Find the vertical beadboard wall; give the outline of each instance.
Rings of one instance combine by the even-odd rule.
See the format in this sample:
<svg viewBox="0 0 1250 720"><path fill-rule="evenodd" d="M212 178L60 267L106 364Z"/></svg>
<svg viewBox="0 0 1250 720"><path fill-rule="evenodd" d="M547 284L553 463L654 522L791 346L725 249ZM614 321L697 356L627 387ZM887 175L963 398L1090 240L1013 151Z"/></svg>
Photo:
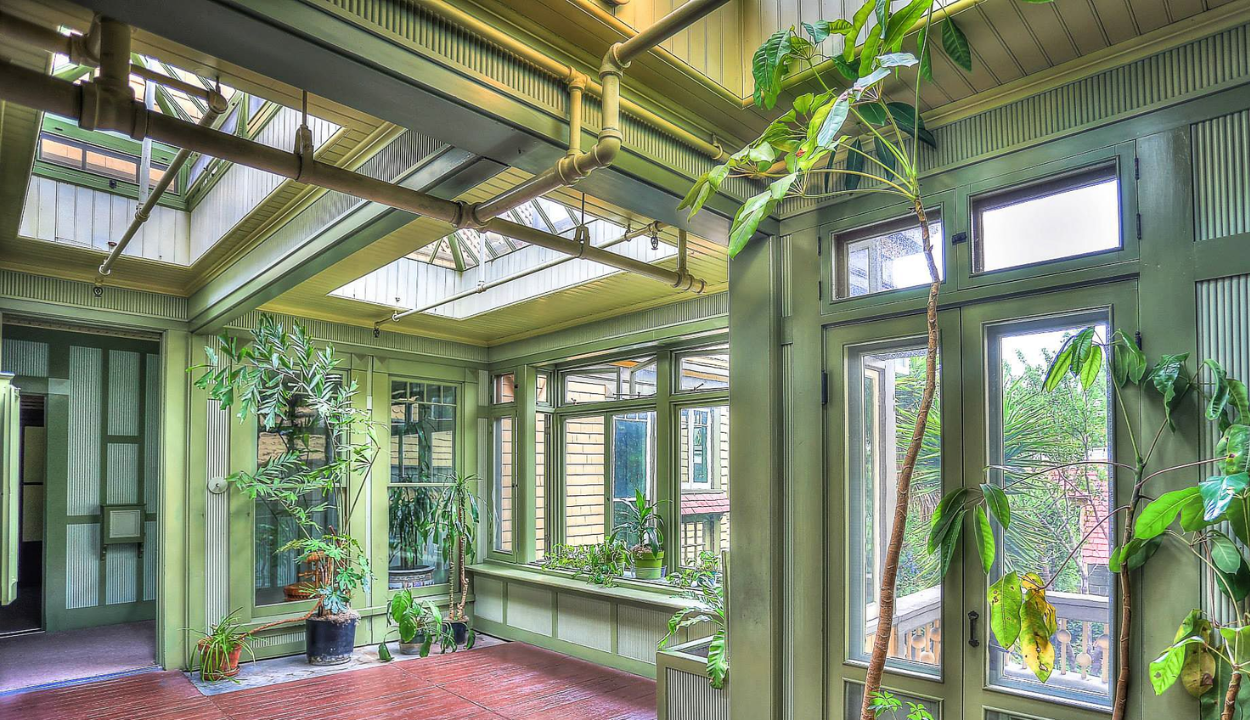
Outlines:
<svg viewBox="0 0 1250 720"><path fill-rule="evenodd" d="M229 492L214 493L206 491L205 581L205 621L209 625L219 622L229 611ZM221 407L218 401L208 400L206 412L206 473L210 482L229 474L229 460L230 412Z"/></svg>
<svg viewBox="0 0 1250 720"><path fill-rule="evenodd" d="M730 716L729 710L728 691L716 691L710 685L707 677L668 667L665 671L664 681L667 687L665 712L667 720L729 720Z"/></svg>
<svg viewBox="0 0 1250 720"><path fill-rule="evenodd" d="M1244 381L1250 378L1250 274L1198 282L1197 289L1199 360L1211 358L1221 363L1230 376ZM1205 602L1213 605L1208 609L1216 620L1226 622L1236 617L1236 612L1223 593L1204 593ZM1220 434L1215 423L1203 423L1201 448L1212 455Z"/></svg>
<svg viewBox="0 0 1250 720"><path fill-rule="evenodd" d="M1250 232L1250 110L1244 110L1194 124L1191 128L1194 164L1194 182L1195 238L1200 241L1222 238Z"/></svg>

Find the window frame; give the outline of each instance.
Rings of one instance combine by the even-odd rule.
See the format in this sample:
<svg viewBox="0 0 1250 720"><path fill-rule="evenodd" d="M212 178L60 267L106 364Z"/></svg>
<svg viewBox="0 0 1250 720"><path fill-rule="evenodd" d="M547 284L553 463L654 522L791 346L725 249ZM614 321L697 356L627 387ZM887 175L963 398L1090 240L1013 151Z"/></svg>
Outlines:
<svg viewBox="0 0 1250 720"><path fill-rule="evenodd" d="M830 241L833 269L830 291L834 303L863 298L874 297L922 288L927 291L928 283L886 290L881 290L860 295L841 295L849 283L849 261L848 244L919 226L913 214L896 217L846 230L833 233ZM936 207L926 208L926 219L931 226L935 221L941 225L940 236L931 239L935 252L935 260L939 260L943 284L949 275L949 270L945 264L946 237L949 235L940 204Z"/></svg>
<svg viewBox="0 0 1250 720"><path fill-rule="evenodd" d="M726 358L726 363L729 363L729 346L727 342L704 345L673 351L672 358L673 377L671 381L672 395L677 396L688 396L693 395L701 397L728 393L728 388L682 389L682 361L688 357L702 355L711 355L723 352ZM725 381L728 385L728 374Z"/></svg>
<svg viewBox="0 0 1250 720"><path fill-rule="evenodd" d="M726 408L725 422L729 423L729 394L727 390L707 391L694 397L686 396L672 403L671 442L671 480L670 495L672 499L670 513L671 517L666 517L669 539L666 545L671 547L673 562L670 568L675 571L685 567L682 563L682 501L685 495L712 492L723 487L723 477L718 469L713 479L710 466L708 484L706 488L687 487L682 476L681 449L681 413L686 410ZM709 433L718 423L709 417ZM732 424L729 428L730 438L728 442L732 443ZM674 372L680 372L675 363ZM729 475L732 484L732 468Z"/></svg>

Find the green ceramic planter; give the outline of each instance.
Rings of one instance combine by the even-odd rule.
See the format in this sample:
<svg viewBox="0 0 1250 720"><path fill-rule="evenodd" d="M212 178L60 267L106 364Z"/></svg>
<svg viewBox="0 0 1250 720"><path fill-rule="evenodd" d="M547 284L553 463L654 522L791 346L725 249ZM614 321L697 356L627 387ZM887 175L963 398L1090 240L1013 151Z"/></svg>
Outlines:
<svg viewBox="0 0 1250 720"><path fill-rule="evenodd" d="M657 554L653 554L649 551L635 555L635 574L638 579L654 580L662 578L663 574L663 568L664 552L662 551Z"/></svg>

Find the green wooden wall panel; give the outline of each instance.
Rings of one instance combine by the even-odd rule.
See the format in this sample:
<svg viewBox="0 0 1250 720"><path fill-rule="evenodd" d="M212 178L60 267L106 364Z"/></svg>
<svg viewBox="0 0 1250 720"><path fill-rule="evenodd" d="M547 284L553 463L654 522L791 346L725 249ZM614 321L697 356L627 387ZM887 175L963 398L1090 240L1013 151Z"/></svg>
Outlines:
<svg viewBox="0 0 1250 720"><path fill-rule="evenodd" d="M76 309L85 308L165 320L185 320L187 316L187 303L186 298L163 294L112 287L108 288L99 298L93 296L91 283L68 280L7 270L0 270L0 299L30 300L71 307Z"/></svg>
<svg viewBox="0 0 1250 720"><path fill-rule="evenodd" d="M508 600L506 618L508 624L526 631L549 637L553 635L553 593L548 589L520 583L508 583L507 592Z"/></svg>
<svg viewBox="0 0 1250 720"><path fill-rule="evenodd" d="M136 436L139 431L139 409L140 389L139 382L140 354L136 352L109 350L108 401L109 405L108 434L122 436Z"/></svg>
<svg viewBox="0 0 1250 720"><path fill-rule="evenodd" d="M474 596L473 614L475 618L480 618L499 623L504 622L504 582L495 579L477 576L474 580L473 590Z"/></svg>
<svg viewBox="0 0 1250 720"><path fill-rule="evenodd" d="M569 593L557 593L557 637L564 641L607 652L612 650L612 627L604 620L611 617L611 603L586 596Z"/></svg>
<svg viewBox="0 0 1250 720"><path fill-rule="evenodd" d="M140 498L139 475L139 446L134 443L119 443L109 442L106 448L106 485L105 496L108 504L137 504Z"/></svg>
<svg viewBox="0 0 1250 720"><path fill-rule="evenodd" d="M139 600L138 589L139 567L138 545L119 545L109 549L105 559L105 602L109 605L131 603Z"/></svg>
<svg viewBox="0 0 1250 720"><path fill-rule="evenodd" d="M66 511L68 515L94 515L99 513L101 478L101 389L102 355L101 349L75 346L70 348L69 443L69 457L66 493Z"/></svg>
<svg viewBox="0 0 1250 720"><path fill-rule="evenodd" d="M617 653L623 656L654 665L657 646L667 632L667 622L672 614L667 612L625 604L620 604L617 610Z"/></svg>
<svg viewBox="0 0 1250 720"><path fill-rule="evenodd" d="M1196 123L1192 127L1195 237L1198 242L1250 232L1250 111L1242 111Z"/></svg>
<svg viewBox="0 0 1250 720"><path fill-rule="evenodd" d="M7 372L15 375L40 378L47 377L48 371L48 343L5 338L0 353L0 372Z"/></svg>
<svg viewBox="0 0 1250 720"><path fill-rule="evenodd" d="M144 480L143 484L145 509L149 513L157 512L161 474L160 469L160 428L161 420L160 355L150 353L145 355L145 377L143 422L144 428Z"/></svg>
<svg viewBox="0 0 1250 720"><path fill-rule="evenodd" d="M664 712L666 720L730 720L728 692L712 689L706 676L691 673L671 667L665 669L664 683L666 687Z"/></svg>
<svg viewBox="0 0 1250 720"><path fill-rule="evenodd" d="M100 523L82 523L65 526L66 544L65 586L66 590L65 609L73 609L94 607L99 604L99 594L100 574L99 570L100 538Z"/></svg>
<svg viewBox="0 0 1250 720"><path fill-rule="evenodd" d="M145 536L143 546L143 601L149 601L155 600L157 595L158 539L159 541L158 526L155 520L145 521Z"/></svg>

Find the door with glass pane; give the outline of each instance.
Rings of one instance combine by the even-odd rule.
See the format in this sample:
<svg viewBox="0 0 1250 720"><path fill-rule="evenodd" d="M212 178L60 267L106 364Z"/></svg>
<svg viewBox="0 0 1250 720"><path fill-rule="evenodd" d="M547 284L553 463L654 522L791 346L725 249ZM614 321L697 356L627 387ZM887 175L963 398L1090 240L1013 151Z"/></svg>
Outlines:
<svg viewBox="0 0 1250 720"><path fill-rule="evenodd" d="M1049 363L1067 338L1092 325L1103 341L1118 327L1132 334L1137 323L1132 283L1120 284L974 306L963 310L964 443L966 482L970 492L985 481L1005 491L1013 513L1006 533L995 522L995 559L988 579L977 559L968 527L964 532L964 583L967 612L978 612L977 631L964 639L965 695L968 708L993 708L986 719L999 720L1021 716L1081 720L1102 717L1109 711L1117 667L1115 618L1116 576L1107 571L1107 556L1116 543L1116 518L1107 519L1126 489L1119 486L1110 462L1131 456L1131 449L1116 446L1115 415L1105 372L1087 393L1070 377L1052 392L1041 392ZM1055 659L1044 684L1024 663L1018 647L1004 649L990 629L986 586L1011 573L1036 573L1045 585L1046 599L1055 607L1057 631L1052 638Z"/></svg>
<svg viewBox="0 0 1250 720"><path fill-rule="evenodd" d="M841 659L841 683L830 691L846 717L857 717L865 668L877 636L881 578L886 562L886 549L898 503L896 480L917 423L925 381L926 329L924 315L832 328L826 332L826 357L830 379L826 410L829 444L830 516L844 521L830 524L831 627L842 629L831 637L843 646L832 648L832 657ZM895 611L889 630L887 672L883 686L901 699L923 702L937 718L962 718L961 591L957 557L944 583L935 557L926 553L927 523L942 493L963 484L959 428L961 416L959 326L957 311L939 316L939 348L938 387L912 478L905 539L897 570Z"/></svg>

